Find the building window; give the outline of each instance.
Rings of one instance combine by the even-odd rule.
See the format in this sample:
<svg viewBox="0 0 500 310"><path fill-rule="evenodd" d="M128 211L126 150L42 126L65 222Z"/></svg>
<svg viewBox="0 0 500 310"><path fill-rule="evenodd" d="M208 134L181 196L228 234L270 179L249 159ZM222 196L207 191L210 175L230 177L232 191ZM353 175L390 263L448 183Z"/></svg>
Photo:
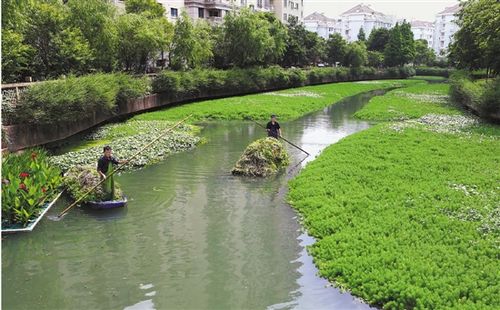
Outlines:
<svg viewBox="0 0 500 310"><path fill-rule="evenodd" d="M283 15L283 19L284 21L288 21L288 16L285 12Z"/></svg>
<svg viewBox="0 0 500 310"><path fill-rule="evenodd" d="M171 8L171 16L174 17L178 17L178 9L176 8Z"/></svg>
<svg viewBox="0 0 500 310"><path fill-rule="evenodd" d="M284 0L284 7L287 7L288 3L288 1L286 0Z"/></svg>
<svg viewBox="0 0 500 310"><path fill-rule="evenodd" d="M202 8L198 8L198 17L200 18L204 18L204 9Z"/></svg>
<svg viewBox="0 0 500 310"><path fill-rule="evenodd" d="M257 0L257 6L260 8L262 8L263 4L263 1L261 0Z"/></svg>
<svg viewBox="0 0 500 310"><path fill-rule="evenodd" d="M209 10L209 17L221 17L221 10Z"/></svg>

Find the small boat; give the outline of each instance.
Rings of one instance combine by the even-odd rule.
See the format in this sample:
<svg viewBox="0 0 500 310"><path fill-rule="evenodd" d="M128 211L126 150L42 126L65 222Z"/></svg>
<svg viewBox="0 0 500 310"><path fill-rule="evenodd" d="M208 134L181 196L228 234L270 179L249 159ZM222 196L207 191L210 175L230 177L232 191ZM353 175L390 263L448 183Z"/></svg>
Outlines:
<svg viewBox="0 0 500 310"><path fill-rule="evenodd" d="M86 203L87 206L92 209L111 209L116 208L125 207L128 201L126 196L123 196L121 200L103 201L90 201Z"/></svg>

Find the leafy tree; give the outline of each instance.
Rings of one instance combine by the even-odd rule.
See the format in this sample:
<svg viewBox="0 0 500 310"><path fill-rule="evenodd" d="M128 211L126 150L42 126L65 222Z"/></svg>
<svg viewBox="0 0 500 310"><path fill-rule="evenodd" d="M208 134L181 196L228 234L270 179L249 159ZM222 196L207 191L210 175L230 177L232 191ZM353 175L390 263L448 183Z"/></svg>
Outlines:
<svg viewBox="0 0 500 310"><path fill-rule="evenodd" d="M175 25L174 34L170 51L170 64L172 68L179 70L196 68L208 63L213 55L212 48L212 42L210 39L210 29L207 24L200 23L195 26L186 12L182 12L181 16Z"/></svg>
<svg viewBox="0 0 500 310"><path fill-rule="evenodd" d="M305 38L307 34L305 27L294 18L290 20L287 27L288 33L288 39L286 43L286 47L285 52L282 59L282 65L287 66L303 66L307 64L306 49L304 45Z"/></svg>
<svg viewBox="0 0 500 310"><path fill-rule="evenodd" d="M4 28L2 31L2 39L1 43L2 49L2 78L3 82L12 82L19 81L23 75L27 72L30 61L31 55L34 51L29 45L23 43L23 36L19 33Z"/></svg>
<svg viewBox="0 0 500 310"><path fill-rule="evenodd" d="M420 39L415 41L415 54L414 63L417 65L431 65L434 61L436 57L434 50L428 47L428 42L424 39Z"/></svg>
<svg viewBox="0 0 500 310"><path fill-rule="evenodd" d="M225 17L224 26L224 41L227 59L231 64L241 67L247 67L257 65L264 65L272 63L272 61L280 59L284 54L286 47L286 32L282 26L275 22L270 22L270 14L254 13L247 9L229 12Z"/></svg>
<svg viewBox="0 0 500 310"><path fill-rule="evenodd" d="M400 66L404 64L403 53L403 39L401 33L400 27L397 22L396 25L391 29L388 42L385 48L384 53L384 61L387 66Z"/></svg>
<svg viewBox="0 0 500 310"><path fill-rule="evenodd" d="M383 66L384 62L384 55L382 52L374 51L368 51L367 54L367 62L369 66L379 68Z"/></svg>
<svg viewBox="0 0 500 310"><path fill-rule="evenodd" d="M456 66L460 68L467 68L471 70L481 68L485 68L495 74L500 73L500 2L493 0L470 0L461 4L462 8L457 15L457 23L460 28L454 36L454 41L450 48L450 57Z"/></svg>
<svg viewBox="0 0 500 310"><path fill-rule="evenodd" d="M347 50L347 41L343 39L341 35L337 33L330 35L326 43L326 47L327 59L330 64L336 64L336 62L343 63Z"/></svg>
<svg viewBox="0 0 500 310"><path fill-rule="evenodd" d="M367 44L367 49L371 51L374 51L383 52L388 42L389 38L390 30L385 28L377 28L373 30L372 30L369 36Z"/></svg>
<svg viewBox="0 0 500 310"><path fill-rule="evenodd" d="M161 19L150 19L142 14L126 14L119 17L117 22L119 43L118 48L118 59L122 66L127 70L133 70L137 72L145 72L150 61L160 53L167 45L169 41L168 25Z"/></svg>
<svg viewBox="0 0 500 310"><path fill-rule="evenodd" d="M138 14L143 13L148 17L153 18L160 18L164 16L165 12L165 8L155 0L127 0L125 3L125 8L127 13L134 13Z"/></svg>
<svg viewBox="0 0 500 310"><path fill-rule="evenodd" d="M409 63L414 61L415 55L415 50L414 35L412 31L411 30L411 24L405 21L400 25L401 36L402 38L402 48L401 46L402 56L401 54L403 64Z"/></svg>
<svg viewBox="0 0 500 310"><path fill-rule="evenodd" d="M366 36L363 28L362 26L359 30L358 35L357 34L358 41L362 41L362 42L366 41Z"/></svg>
<svg viewBox="0 0 500 310"><path fill-rule="evenodd" d="M358 42L353 42L348 45L345 57L344 63L346 66L355 67L359 67L365 65L367 62L367 52L365 44L363 42L357 41Z"/></svg>
<svg viewBox="0 0 500 310"><path fill-rule="evenodd" d="M256 14L257 16L267 22L269 34L271 38L271 44L267 46L266 55L264 62L265 65L277 64L282 58L286 50L286 42L288 41L288 37L287 28L276 18L275 14L267 12L261 12ZM289 19L293 20L294 18Z"/></svg>
<svg viewBox="0 0 500 310"><path fill-rule="evenodd" d="M30 9L33 4L33 1L19 0L2 0L1 5L1 19L2 29L6 29L13 30L21 35L26 28L28 20L26 16L29 12Z"/></svg>
<svg viewBox="0 0 500 310"><path fill-rule="evenodd" d="M304 44L306 49L306 54L307 64L311 64L311 63L315 65L323 60L326 60L327 56L326 55L326 43L324 39L314 32L307 31Z"/></svg>
<svg viewBox="0 0 500 310"><path fill-rule="evenodd" d="M69 0L66 5L69 9L68 23L73 27L79 28L83 36L88 42L93 54L93 60L90 66L94 69L108 72L113 70L117 59L117 52L118 38L117 36L118 30L116 26L116 11L113 5L106 1L98 0Z"/></svg>
<svg viewBox="0 0 500 310"><path fill-rule="evenodd" d="M60 68L59 71L62 73L71 73L82 74L87 72L89 65L93 59L93 54L88 42L81 33L80 29L74 28L67 28L56 34L53 38L53 42L57 48L57 57L56 62Z"/></svg>

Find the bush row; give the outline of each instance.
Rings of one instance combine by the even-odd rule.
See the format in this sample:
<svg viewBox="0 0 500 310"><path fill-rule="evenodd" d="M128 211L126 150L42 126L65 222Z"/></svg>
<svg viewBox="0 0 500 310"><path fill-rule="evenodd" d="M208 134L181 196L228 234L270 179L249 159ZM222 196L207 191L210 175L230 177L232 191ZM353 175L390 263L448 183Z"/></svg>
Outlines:
<svg viewBox="0 0 500 310"><path fill-rule="evenodd" d="M448 78L450 75L454 70L455 69L436 67L416 67L416 75L427 76L439 76Z"/></svg>
<svg viewBox="0 0 500 310"><path fill-rule="evenodd" d="M154 93L167 93L174 97L185 96L189 95L194 96L210 93L244 93L283 88L296 87L313 84L370 79L399 78L406 78L416 74L412 68L390 68L383 70L368 67L352 68L339 68L287 69L276 67L264 68L221 70L210 69L189 71L183 72L163 71L151 82Z"/></svg>
<svg viewBox="0 0 500 310"><path fill-rule="evenodd" d="M468 73L462 71L458 71L453 73L450 80L450 96L453 102L463 105L477 112L482 117L488 119L493 118L497 121L499 121L500 109L500 77L487 80L472 80Z"/></svg>
<svg viewBox="0 0 500 310"><path fill-rule="evenodd" d="M163 71L152 81L152 86L147 78L136 78L122 73L110 74L95 74L77 78L72 76L66 79L44 82L30 87L23 91L19 100L5 100L2 109L4 114L3 123L7 125L12 124L52 124L86 118L98 114L103 114L111 116L117 113L119 104L124 103L129 99L139 97L148 93L151 87L154 93L166 93L179 102L186 98L206 97L210 95L242 94L267 90L302 86L312 84L371 79L405 78L414 75L415 71L410 68L390 68L382 70L367 67L353 68L330 68L296 69L286 69L276 66L267 68L220 70L211 69L195 70L183 72Z"/></svg>
<svg viewBox="0 0 500 310"><path fill-rule="evenodd" d="M114 74L95 74L82 77L70 77L65 79L49 81L34 85L26 89L22 93L19 100L10 100L3 105L2 109L4 113L3 124L52 124L63 121L68 121L90 117L96 113L102 113L112 115L117 111L118 104L147 93L150 87L149 81L145 78L135 78L129 75L121 73Z"/></svg>

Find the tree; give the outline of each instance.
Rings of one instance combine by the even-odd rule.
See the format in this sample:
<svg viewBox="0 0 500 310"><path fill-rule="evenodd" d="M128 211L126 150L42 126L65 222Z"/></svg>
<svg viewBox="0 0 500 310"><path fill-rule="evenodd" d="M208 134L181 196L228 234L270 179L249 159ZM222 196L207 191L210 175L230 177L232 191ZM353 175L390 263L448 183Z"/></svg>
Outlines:
<svg viewBox="0 0 500 310"><path fill-rule="evenodd" d="M431 65L434 61L436 57L435 53L432 49L428 47L428 43L425 39L420 39L415 41L415 56L414 61L415 65Z"/></svg>
<svg viewBox="0 0 500 310"><path fill-rule="evenodd" d="M358 41L362 41L362 42L366 41L366 36L363 28L362 26L359 30L358 35L357 34Z"/></svg>
<svg viewBox="0 0 500 310"><path fill-rule="evenodd" d="M155 0L127 0L125 3L125 8L127 13L145 14L148 18L159 18L164 17L165 12L165 8L159 3Z"/></svg>
<svg viewBox="0 0 500 310"><path fill-rule="evenodd" d="M125 70L133 70L137 72L146 72L149 62L161 52L167 45L170 41L171 36L168 32L168 25L161 19L150 19L142 14L124 14L118 18L118 35L119 39L118 52L118 58L121 65Z"/></svg>
<svg viewBox="0 0 500 310"><path fill-rule="evenodd" d="M346 66L355 67L359 67L365 65L367 62L367 52L365 44L363 42L357 41L358 42L353 42L348 45L345 57L344 63Z"/></svg>
<svg viewBox="0 0 500 310"><path fill-rule="evenodd" d="M387 66L400 66L404 64L403 56L402 44L403 46L403 40L400 29L400 27L397 22L396 25L391 29L388 42L385 48L384 53L384 61Z"/></svg>
<svg viewBox="0 0 500 310"><path fill-rule="evenodd" d="M170 51L170 64L173 69L182 70L196 68L208 63L213 55L212 50L212 42L210 39L210 28L205 24L197 24L195 27L186 12L182 12L181 16L175 25L174 34Z"/></svg>
<svg viewBox="0 0 500 310"><path fill-rule="evenodd" d="M500 33L500 2L493 0L470 0L461 4L462 8L457 15L457 23L460 28L454 36L454 41L450 47L450 57L456 66L460 68L467 68L471 70L481 68L486 68L489 73L490 69L494 74L500 73Z"/></svg>
<svg viewBox="0 0 500 310"><path fill-rule="evenodd" d="M307 31L306 34L304 45L306 49L306 54L307 64L311 64L311 63L315 65L323 60L327 58L326 53L326 43L324 39L314 32Z"/></svg>
<svg viewBox="0 0 500 310"><path fill-rule="evenodd" d="M35 51L28 45L23 43L23 37L21 34L8 29L2 28L2 39L1 43L2 49L2 78L3 82L12 82L19 81L24 74L28 71L28 66L30 62L31 54Z"/></svg>
<svg viewBox="0 0 500 310"><path fill-rule="evenodd" d="M288 35L288 39L286 43L286 48L282 60L282 65L287 66L302 66L307 65L306 49L304 45L305 38L307 34L307 31L304 26L295 19L291 19L288 24L287 29Z"/></svg>
<svg viewBox="0 0 500 310"><path fill-rule="evenodd" d="M347 41L343 39L341 35L337 33L330 35L326 43L326 47L327 59L329 63L334 65L338 62L343 63L347 50Z"/></svg>
<svg viewBox="0 0 500 310"><path fill-rule="evenodd" d="M385 28L377 28L373 30L372 30L369 36L367 45L367 49L371 51L385 52L384 51L386 45L387 45L389 38L390 30Z"/></svg>
<svg viewBox="0 0 500 310"><path fill-rule="evenodd" d="M402 53L401 58L402 56L402 63L404 64L413 62L413 61L415 57L415 50L414 35L412 31L411 30L411 26L409 22L403 21L403 22L400 26L401 35L402 39L402 45L401 49Z"/></svg>
<svg viewBox="0 0 500 310"><path fill-rule="evenodd" d="M379 68L383 66L384 62L384 54L380 52L376 51L368 51L367 54L367 60L368 66Z"/></svg>
<svg viewBox="0 0 500 310"><path fill-rule="evenodd" d="M73 27L80 29L83 36L88 42L93 54L93 60L90 65L92 69L109 72L113 70L117 59L117 50L118 40L117 36L118 30L116 26L116 11L113 5L106 1L98 0L69 0L66 5L69 9L68 23Z"/></svg>
<svg viewBox="0 0 500 310"><path fill-rule="evenodd" d="M228 61L232 64L239 67L247 67L257 65L266 65L278 60L283 56L286 48L286 31L280 23L276 22L270 22L270 14L254 13L247 9L243 9L238 11L231 11L226 15L224 23L224 47Z"/></svg>
<svg viewBox="0 0 500 310"><path fill-rule="evenodd" d="M93 59L93 54L88 42L81 33L80 29L74 28L67 28L58 33L53 37L53 41L58 51L56 55L57 57L56 62L60 68L59 71L62 73L68 73L83 74L87 72L89 65Z"/></svg>

